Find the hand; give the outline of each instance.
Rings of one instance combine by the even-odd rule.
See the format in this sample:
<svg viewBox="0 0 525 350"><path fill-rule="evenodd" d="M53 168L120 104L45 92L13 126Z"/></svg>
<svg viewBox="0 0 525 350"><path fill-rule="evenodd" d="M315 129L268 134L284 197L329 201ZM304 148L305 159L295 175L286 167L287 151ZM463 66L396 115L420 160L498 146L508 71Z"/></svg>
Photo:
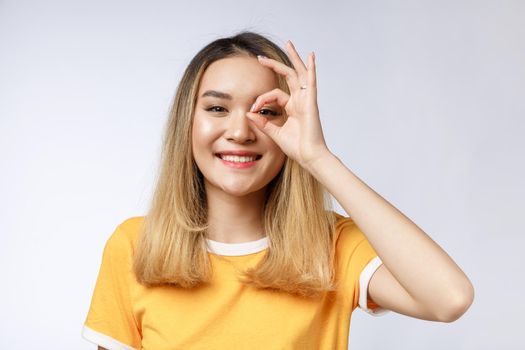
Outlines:
<svg viewBox="0 0 525 350"><path fill-rule="evenodd" d="M276 60L264 57L257 58L261 64L272 69L277 73L284 76L290 91L290 95L278 88L258 96L251 110L246 115L255 125L275 142L287 156L295 160L303 167L307 168L310 163L323 156L329 152L324 139L321 126L317 101L317 93L315 63L315 57L313 52L308 55L308 67L306 67L291 42L287 41L287 50L295 69L291 68ZM275 101L281 107L283 107L288 117L285 123L281 127L271 122L262 115L256 112L267 103ZM301 89L302 85L307 89Z"/></svg>

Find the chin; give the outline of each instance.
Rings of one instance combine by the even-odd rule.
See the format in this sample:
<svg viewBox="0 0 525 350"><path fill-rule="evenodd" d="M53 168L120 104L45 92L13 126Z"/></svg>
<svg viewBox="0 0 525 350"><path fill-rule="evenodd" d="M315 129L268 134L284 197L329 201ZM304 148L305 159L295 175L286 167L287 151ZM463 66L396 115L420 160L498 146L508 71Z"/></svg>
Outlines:
<svg viewBox="0 0 525 350"><path fill-rule="evenodd" d="M255 188L250 186L246 187L237 187L221 186L221 190L226 193L233 196L238 197L242 197L258 192L264 188L264 186L261 188Z"/></svg>

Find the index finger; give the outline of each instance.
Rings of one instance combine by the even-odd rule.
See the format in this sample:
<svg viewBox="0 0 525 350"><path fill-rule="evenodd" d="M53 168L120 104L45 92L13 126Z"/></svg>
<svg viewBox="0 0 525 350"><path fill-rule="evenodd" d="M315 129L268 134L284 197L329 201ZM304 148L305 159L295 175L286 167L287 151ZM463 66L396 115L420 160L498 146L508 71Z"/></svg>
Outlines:
<svg viewBox="0 0 525 350"><path fill-rule="evenodd" d="M299 89L300 84L298 80L297 73L294 69L288 66L283 63L268 57L262 56L257 56L260 63L272 69L279 74L285 76L286 81L290 89L290 91L294 91Z"/></svg>

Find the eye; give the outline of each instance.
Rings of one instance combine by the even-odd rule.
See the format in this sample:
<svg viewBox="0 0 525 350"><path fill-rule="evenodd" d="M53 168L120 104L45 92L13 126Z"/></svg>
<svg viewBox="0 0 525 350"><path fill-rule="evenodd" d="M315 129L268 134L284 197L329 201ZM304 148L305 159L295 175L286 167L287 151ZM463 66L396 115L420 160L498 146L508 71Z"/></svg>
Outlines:
<svg viewBox="0 0 525 350"><path fill-rule="evenodd" d="M204 110L211 112L222 112L226 111L226 109L220 106L212 106Z"/></svg>
<svg viewBox="0 0 525 350"><path fill-rule="evenodd" d="M268 109L264 108L266 109L261 109L259 112L264 115L278 116L282 114L281 113L271 110L272 109Z"/></svg>

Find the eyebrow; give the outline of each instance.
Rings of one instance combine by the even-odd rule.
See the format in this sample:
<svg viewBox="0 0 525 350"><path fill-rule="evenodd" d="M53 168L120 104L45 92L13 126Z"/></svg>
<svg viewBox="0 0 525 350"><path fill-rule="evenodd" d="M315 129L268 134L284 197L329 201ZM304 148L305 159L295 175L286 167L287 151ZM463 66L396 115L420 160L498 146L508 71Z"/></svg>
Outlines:
<svg viewBox="0 0 525 350"><path fill-rule="evenodd" d="M208 90L201 95L201 97L207 97L207 96L219 98L224 99L231 100L233 99L231 95L230 94L214 90Z"/></svg>

